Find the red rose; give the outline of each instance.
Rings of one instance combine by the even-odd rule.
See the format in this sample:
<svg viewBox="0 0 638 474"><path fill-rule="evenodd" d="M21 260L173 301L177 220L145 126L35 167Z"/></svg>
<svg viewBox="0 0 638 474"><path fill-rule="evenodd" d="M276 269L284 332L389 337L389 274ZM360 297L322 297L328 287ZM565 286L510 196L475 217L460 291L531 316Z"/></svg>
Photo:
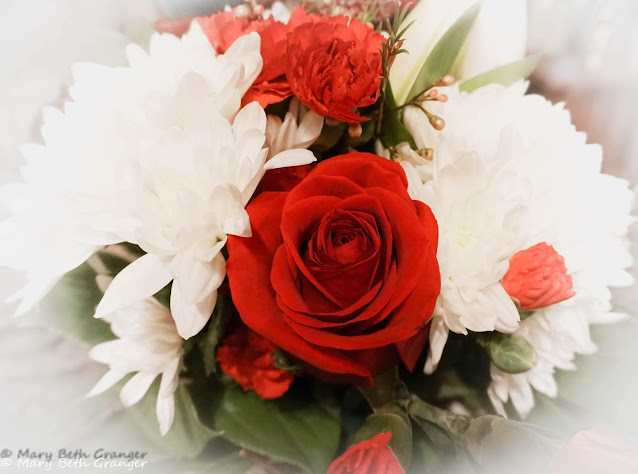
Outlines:
<svg viewBox="0 0 638 474"><path fill-rule="evenodd" d="M351 110L373 104L378 100L382 69L381 56L379 48L384 38L371 27L357 19L351 19L345 16L309 16L300 8L293 13L290 23L294 28L288 35L286 75L293 94L317 114L350 123L357 123L366 119Z"/></svg>
<svg viewBox="0 0 638 474"><path fill-rule="evenodd" d="M518 252L510 259L508 271L502 281L502 286L509 295L517 300L521 309L526 310L536 309L554 304L570 298L575 294L572 290L572 280L567 271L563 257L550 245L544 242Z"/></svg>
<svg viewBox="0 0 638 474"><path fill-rule="evenodd" d="M276 346L243 325L224 338L217 350L217 359L223 372L230 376L245 390L253 390L263 399L271 399L281 397L288 389L294 378L291 373L274 367L272 361L272 355Z"/></svg>
<svg viewBox="0 0 638 474"><path fill-rule="evenodd" d="M424 328L432 313L440 288L440 275L436 258L438 231L436 220L427 205L409 198L406 178L401 165L368 153L351 153L321 162L290 192L263 192L247 206L252 228L252 238L229 237L227 273L233 298L242 319L248 326L286 351L334 379L371 384L373 375L393 364L398 354L411 370L424 345Z"/></svg>
<svg viewBox="0 0 638 474"><path fill-rule="evenodd" d="M262 107L282 101L291 95L290 87L285 76L287 34L290 28L286 25L271 18L263 19L236 18L233 12L219 12L210 16L198 18L199 23L218 55L225 53L235 40L241 36L254 32L260 33L261 41L261 53L263 60L263 69L251 87L244 96L242 102L246 104L257 100Z"/></svg>
<svg viewBox="0 0 638 474"><path fill-rule="evenodd" d="M392 436L392 432L383 432L370 439L360 442L352 446L342 455L333 461L326 474L402 474L405 472L390 448L387 446Z"/></svg>

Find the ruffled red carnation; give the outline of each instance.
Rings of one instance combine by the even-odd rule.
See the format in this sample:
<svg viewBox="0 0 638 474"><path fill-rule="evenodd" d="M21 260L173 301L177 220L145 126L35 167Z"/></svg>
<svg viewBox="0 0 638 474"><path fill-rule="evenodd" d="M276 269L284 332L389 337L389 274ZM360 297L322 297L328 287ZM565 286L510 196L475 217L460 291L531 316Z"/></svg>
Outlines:
<svg viewBox="0 0 638 474"><path fill-rule="evenodd" d="M291 373L274 367L272 361L272 354L276 348L271 342L243 325L224 338L217 350L217 359L223 372L230 376L245 390L253 390L263 399L271 399L280 397L289 389L294 377Z"/></svg>
<svg viewBox="0 0 638 474"><path fill-rule="evenodd" d="M286 74L293 94L317 114L350 123L357 123L367 119L352 110L374 104L378 100L382 69L382 60L379 48L384 39L379 33L359 20L341 16L334 17L309 15L299 7L292 15L289 25L294 28L288 35Z"/></svg>

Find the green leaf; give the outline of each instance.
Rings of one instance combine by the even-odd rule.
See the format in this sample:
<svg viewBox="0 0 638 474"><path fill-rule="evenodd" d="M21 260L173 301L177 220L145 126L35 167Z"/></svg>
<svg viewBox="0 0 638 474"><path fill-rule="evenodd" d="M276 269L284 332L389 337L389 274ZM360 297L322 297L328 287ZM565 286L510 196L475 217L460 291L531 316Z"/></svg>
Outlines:
<svg viewBox="0 0 638 474"><path fill-rule="evenodd" d="M464 13L446 32L437 43L426 60L416 78L408 95L408 101L435 83L436 80L450 72L462 48L480 10L481 6L481 2L477 2Z"/></svg>
<svg viewBox="0 0 638 474"><path fill-rule="evenodd" d="M360 391L364 396L371 407L375 410L394 402L406 407L409 400L409 393L407 387L400 379L398 373L398 367L395 366L390 369L375 376L373 387L358 387Z"/></svg>
<svg viewBox="0 0 638 474"><path fill-rule="evenodd" d="M390 83L388 82L384 98L384 115L382 119L381 135L384 145L394 147L403 142L407 142L411 148L416 149L417 147L411 135L403 123L400 119L397 111L392 110L397 106Z"/></svg>
<svg viewBox="0 0 638 474"><path fill-rule="evenodd" d="M177 458L193 459L199 455L207 445L209 441L221 435L208 427L201 422L195 406L187 389L183 384L178 385L175 395L175 417L170 430L165 436L161 436L156 415L156 408L157 396L160 382L158 378L151 386L142 400L128 409L128 412L147 437L170 456Z"/></svg>
<svg viewBox="0 0 638 474"><path fill-rule="evenodd" d="M522 473L532 473L547 472L549 462L553 459L556 451L566 440L562 440L553 432L536 426L491 415L486 415L471 420L465 435L465 442L468 450L476 462L484 468L486 472L500 473L511 472L512 465L520 466ZM504 453L507 453L507 460L504 459Z"/></svg>
<svg viewBox="0 0 638 474"><path fill-rule="evenodd" d="M412 455L412 426L407 413L405 409L395 403L391 403L377 410L371 415L367 419L360 429L355 434L352 444L369 439L382 432L392 432L392 438L390 442L390 447L404 469L408 468L410 464Z"/></svg>
<svg viewBox="0 0 638 474"><path fill-rule="evenodd" d="M282 463L291 464L308 473L325 473L327 468L334 458L338 446L341 428L339 421L318 405L307 400L295 400L290 394L278 400L262 400L253 392L245 392L234 384L224 389L213 416L216 428L223 431L224 437L243 448Z"/></svg>
<svg viewBox="0 0 638 474"><path fill-rule="evenodd" d="M42 301L42 307L46 318L46 322L63 333L80 342L92 346L115 338L107 323L93 317L95 309L101 298L102 294L95 281L96 273L88 264L84 263L64 276Z"/></svg>
<svg viewBox="0 0 638 474"><path fill-rule="evenodd" d="M491 70L464 81L459 86L459 90L463 92L472 92L479 88L489 84L496 83L507 86L519 80L529 77L536 68L541 58L542 54L534 54L526 57L520 60L497 67Z"/></svg>
<svg viewBox="0 0 638 474"><path fill-rule="evenodd" d="M319 152L330 150L332 148L340 141L347 129L347 124L340 122L336 125L332 126L325 123L325 120L324 123L321 134L313 144L311 148Z"/></svg>
<svg viewBox="0 0 638 474"><path fill-rule="evenodd" d="M216 371L216 351L217 347L225 333L229 323L232 319L232 309L225 296L218 295L217 302L215 307L209 324L203 336L198 342L202 353L204 369L207 376Z"/></svg>
<svg viewBox="0 0 638 474"><path fill-rule="evenodd" d="M525 372L533 368L537 362L537 355L533 346L524 338L515 334L509 335L497 333L490 341L488 345L488 352L496 367L504 372L512 374L516 374Z"/></svg>

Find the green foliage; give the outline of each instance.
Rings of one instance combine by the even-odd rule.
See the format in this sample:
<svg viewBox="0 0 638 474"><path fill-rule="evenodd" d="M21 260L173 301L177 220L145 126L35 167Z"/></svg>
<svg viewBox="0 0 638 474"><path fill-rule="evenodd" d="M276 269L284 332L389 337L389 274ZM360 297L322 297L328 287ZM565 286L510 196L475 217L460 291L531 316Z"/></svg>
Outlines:
<svg viewBox="0 0 638 474"><path fill-rule="evenodd" d="M495 68L491 70L464 81L459 86L459 90L463 92L472 92L479 88L489 84L496 83L507 86L519 80L529 77L536 68L542 56L539 54L534 54L526 57L520 60L504 65Z"/></svg>
<svg viewBox="0 0 638 474"><path fill-rule="evenodd" d="M201 339L198 334L198 343L202 354L204 370L207 376L216 371L216 349L225 333L227 328L233 317L234 313L231 305L228 301L226 296L219 294L211 319L207 327L202 333Z"/></svg>
<svg viewBox="0 0 638 474"><path fill-rule="evenodd" d="M390 84L388 82L385 94L385 105L387 108L383 115L381 127L381 138L385 146L394 147L403 142L407 142L411 148L416 149L417 147L411 135L399 117L398 111L394 110L397 106Z"/></svg>
<svg viewBox="0 0 638 474"><path fill-rule="evenodd" d="M419 93L433 85L436 80L450 72L461 50L481 8L481 2L477 2L466 11L446 32L437 43L423 65L412 86L408 95L408 102Z"/></svg>
<svg viewBox="0 0 638 474"><path fill-rule="evenodd" d="M202 423L200 419L190 394L184 385L180 384L175 393L175 417L171 428L165 436L160 435L158 423L155 412L158 392L160 382L158 378L149 389L144 397L139 402L128 409L133 419L148 438L169 455L176 458L194 459L200 454L211 440L222 434L213 430Z"/></svg>
<svg viewBox="0 0 638 474"><path fill-rule="evenodd" d="M92 346L115 338L107 323L93 317L97 305L102 297L102 293L95 282L96 273L88 264L84 263L64 276L42 301L42 306L46 319L46 323L79 342Z"/></svg>
<svg viewBox="0 0 638 474"><path fill-rule="evenodd" d="M226 438L240 447L266 457L275 461L293 465L308 473L324 473L336 455L341 431L340 421L312 400L303 400L291 393L278 400L262 400L253 392L246 392L233 384L223 389L213 414L214 426L223 432Z"/></svg>

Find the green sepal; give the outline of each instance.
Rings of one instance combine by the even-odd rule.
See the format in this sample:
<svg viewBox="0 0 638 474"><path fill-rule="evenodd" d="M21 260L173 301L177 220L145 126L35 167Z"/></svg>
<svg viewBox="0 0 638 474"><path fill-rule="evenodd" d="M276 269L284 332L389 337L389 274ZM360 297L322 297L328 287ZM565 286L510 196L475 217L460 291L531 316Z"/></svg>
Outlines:
<svg viewBox="0 0 638 474"><path fill-rule="evenodd" d="M495 333L487 346L489 355L495 366L502 371L511 374L516 374L526 372L533 368L537 362L537 355L533 346L525 339L521 336L514 334L507 334Z"/></svg>

